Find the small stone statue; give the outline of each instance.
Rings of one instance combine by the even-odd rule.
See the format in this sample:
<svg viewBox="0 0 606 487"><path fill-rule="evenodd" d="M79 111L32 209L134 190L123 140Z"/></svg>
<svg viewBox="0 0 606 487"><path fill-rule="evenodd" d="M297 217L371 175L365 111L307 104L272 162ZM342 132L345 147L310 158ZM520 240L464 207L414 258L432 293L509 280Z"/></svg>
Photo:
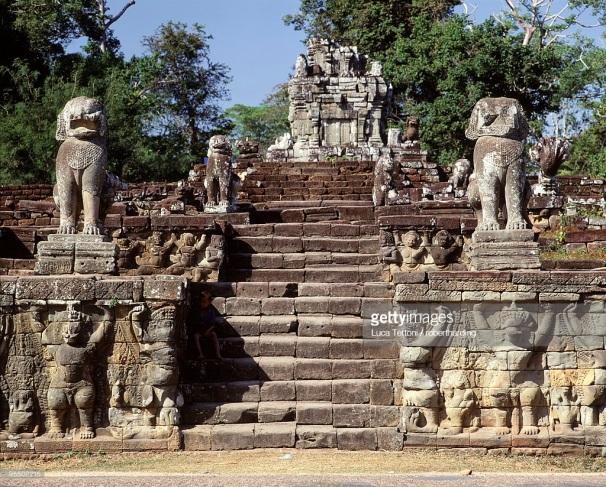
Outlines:
<svg viewBox="0 0 606 487"><path fill-rule="evenodd" d="M389 150L382 151L381 155L375 166L374 175L373 198L373 202L375 206L384 206L388 204L388 196L390 192L394 190L393 176L394 162Z"/></svg>
<svg viewBox="0 0 606 487"><path fill-rule="evenodd" d="M381 63L377 61L372 61L371 64L369 74L370 76L381 77L383 76L383 67Z"/></svg>
<svg viewBox="0 0 606 487"><path fill-rule="evenodd" d="M205 172L205 168L203 164L195 164L188 174L188 182L202 182L204 177Z"/></svg>
<svg viewBox="0 0 606 487"><path fill-rule="evenodd" d="M224 250L225 244L225 238L221 235L204 235L200 242L201 246L204 250L204 258L192 271L192 282L211 281L217 281L224 261L225 254Z"/></svg>
<svg viewBox="0 0 606 487"><path fill-rule="evenodd" d="M258 141L247 139L237 141L236 145L239 154L237 159L256 159L260 157L259 149L260 145Z"/></svg>
<svg viewBox="0 0 606 487"><path fill-rule="evenodd" d="M276 138L274 144L269 147L268 151L281 150L289 150L293 148L293 141L291 133L286 133L280 137Z"/></svg>
<svg viewBox="0 0 606 487"><path fill-rule="evenodd" d="M133 241L126 235L122 229L119 229L113 232L112 237L113 242L117 245L118 251L117 266L119 270L132 269L136 267L135 257L144 245L142 241Z"/></svg>
<svg viewBox="0 0 606 487"><path fill-rule="evenodd" d="M433 244L431 248L431 254L435 265L440 269L445 269L450 264L456 261L458 255L463 245L462 238L460 235L456 240L445 230L441 230L435 235Z"/></svg>
<svg viewBox="0 0 606 487"><path fill-rule="evenodd" d="M93 380L93 370L96 365L94 357L97 346L107 335L111 325L109 319L104 319L95 332L87 339L84 328L85 325L91 326L90 319L74 309L72 305L68 305L63 326L63 337L64 343L56 347L49 355L55 365L50 374L50 383L47 395L48 405L50 416L50 425L49 436L56 438L63 438L68 430L67 419L72 408L76 408L79 414L81 439L89 439L95 436L93 420L93 410L95 402L95 390Z"/></svg>
<svg viewBox="0 0 606 487"><path fill-rule="evenodd" d="M102 191L106 179L107 151L106 145L107 125L102 103L98 100L86 97L78 97L67 102L57 121L56 139L62 142L56 158L57 196L60 212L59 234L75 234L80 208L84 208L84 234L97 235L103 233L99 216Z"/></svg>
<svg viewBox="0 0 606 487"><path fill-rule="evenodd" d="M542 137L539 141L530 151L531 160L532 160L540 165L539 183L533 189L534 194L539 195L557 195L559 191L556 178L557 173L561 166L569 158L571 145L568 140L557 137Z"/></svg>
<svg viewBox="0 0 606 487"><path fill-rule="evenodd" d="M167 265L167 258L172 248L175 244L178 238L172 233L169 242L162 243L163 238L161 232L153 232L151 236L146 241L144 251L142 255L136 257L136 262L139 267L136 273L138 275L151 275L157 273L157 271L166 267Z"/></svg>
<svg viewBox="0 0 606 487"><path fill-rule="evenodd" d="M472 163L467 159L459 159L454 163L452 175L449 181L451 184L456 197L460 197L465 195L467 190L472 169Z"/></svg>
<svg viewBox="0 0 606 487"><path fill-rule="evenodd" d="M232 168L231 164L232 154L231 144L228 138L222 135L212 136L209 143L208 158L205 183L207 191L207 203L204 209L207 212L226 212L230 210L232 203L231 185L232 183Z"/></svg>
<svg viewBox="0 0 606 487"><path fill-rule="evenodd" d="M413 271L419 269L424 263L427 252L427 248L429 245L425 237L423 238L415 231L408 231L402 238L402 242L403 246L398 247L402 258L402 270Z"/></svg>
<svg viewBox="0 0 606 487"><path fill-rule="evenodd" d="M406 128L404 146L405 148L414 149L419 148L419 127L420 123L419 118L415 117L408 117L406 124Z"/></svg>
<svg viewBox="0 0 606 487"><path fill-rule="evenodd" d="M294 77L299 78L308 76L308 62L306 56L301 53L297 58L295 64L295 68Z"/></svg>
<svg viewBox="0 0 606 487"><path fill-rule="evenodd" d="M500 229L497 216L504 199L507 210L507 230L521 230L527 228L522 212L522 204L525 181L524 152L524 143L529 131L528 123L522 107L517 100L509 98L484 98L479 101L474 108L466 134L468 139L477 141L474 152L475 185L469 189L470 199L478 192L482 210L477 213L479 231L492 231Z"/></svg>

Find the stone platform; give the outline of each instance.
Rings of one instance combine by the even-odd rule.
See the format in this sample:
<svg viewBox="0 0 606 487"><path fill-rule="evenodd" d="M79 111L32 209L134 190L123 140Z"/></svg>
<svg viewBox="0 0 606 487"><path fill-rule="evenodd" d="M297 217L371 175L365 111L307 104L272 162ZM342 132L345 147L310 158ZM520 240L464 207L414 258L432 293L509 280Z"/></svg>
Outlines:
<svg viewBox="0 0 606 487"><path fill-rule="evenodd" d="M473 235L470 255L472 268L478 271L495 270L534 269L540 269L539 246L534 240L534 232L530 230L500 230L498 231L476 231Z"/></svg>
<svg viewBox="0 0 606 487"><path fill-rule="evenodd" d="M118 254L118 247L108 237L101 235L86 235L80 234L68 235L50 234L46 242L39 242L38 247L38 258L36 268L37 273L43 275L88 274L112 274L117 271L116 262Z"/></svg>

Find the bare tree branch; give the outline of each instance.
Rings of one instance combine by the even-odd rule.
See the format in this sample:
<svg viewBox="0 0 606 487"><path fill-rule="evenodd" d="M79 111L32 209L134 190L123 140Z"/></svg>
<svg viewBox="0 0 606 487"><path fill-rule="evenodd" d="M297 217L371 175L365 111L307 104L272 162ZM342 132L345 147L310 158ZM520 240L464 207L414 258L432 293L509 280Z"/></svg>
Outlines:
<svg viewBox="0 0 606 487"><path fill-rule="evenodd" d="M105 27L108 28L122 17L127 10L131 7L136 4L136 0L129 0L123 7L119 12L106 22Z"/></svg>

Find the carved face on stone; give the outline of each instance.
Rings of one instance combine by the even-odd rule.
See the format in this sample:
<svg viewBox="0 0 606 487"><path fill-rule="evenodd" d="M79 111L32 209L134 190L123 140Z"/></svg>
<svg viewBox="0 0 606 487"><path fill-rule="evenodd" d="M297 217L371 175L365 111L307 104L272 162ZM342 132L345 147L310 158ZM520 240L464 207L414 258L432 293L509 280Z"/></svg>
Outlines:
<svg viewBox="0 0 606 487"><path fill-rule="evenodd" d="M444 230L440 230L436 235L435 238L435 242L437 246L444 248L449 248L452 243L452 238L448 232Z"/></svg>
<svg viewBox="0 0 606 487"><path fill-rule="evenodd" d="M236 145L237 148L241 155L248 154L257 154L259 151L259 142L252 140L245 139L247 140L239 140Z"/></svg>
<svg viewBox="0 0 606 487"><path fill-rule="evenodd" d="M70 345L76 345L80 340L82 330L82 326L80 321L71 320L63 325L63 336L64 342Z"/></svg>
<svg viewBox="0 0 606 487"><path fill-rule="evenodd" d="M466 134L467 138L471 140L476 140L483 136L501 137L521 141L525 140L529 132L529 126L521 104L515 99L501 97L503 98L485 98L480 100L474 107Z"/></svg>
<svg viewBox="0 0 606 487"><path fill-rule="evenodd" d="M210 138L209 145L209 151L224 154L231 154L231 145L229 140L226 136L222 135L216 135Z"/></svg>
<svg viewBox="0 0 606 487"><path fill-rule="evenodd" d="M419 246L421 242L421 239L418 233L414 231L409 231L404 235L402 239L403 243L406 247L413 248L415 248Z"/></svg>
<svg viewBox="0 0 606 487"><path fill-rule="evenodd" d="M161 245L162 243L162 233L160 232L153 232L151 236L149 237L150 241L153 245Z"/></svg>
<svg viewBox="0 0 606 487"><path fill-rule="evenodd" d="M183 245L186 246L192 247L195 243L195 237L193 234L189 233L184 233L186 234L183 234L181 238L182 238Z"/></svg>
<svg viewBox="0 0 606 487"><path fill-rule="evenodd" d="M105 137L107 130L107 124L102 103L97 99L85 97L78 97L68 101L64 108L58 117L57 126L56 139L60 141L65 140L72 137L80 139L87 139L95 137Z"/></svg>

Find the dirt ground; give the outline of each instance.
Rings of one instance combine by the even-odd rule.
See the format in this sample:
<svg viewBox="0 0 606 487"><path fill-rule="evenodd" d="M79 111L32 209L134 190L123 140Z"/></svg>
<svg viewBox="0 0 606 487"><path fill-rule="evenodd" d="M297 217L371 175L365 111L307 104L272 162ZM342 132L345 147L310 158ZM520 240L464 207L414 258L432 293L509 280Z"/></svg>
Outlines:
<svg viewBox="0 0 606 487"><path fill-rule="evenodd" d="M356 474L387 474L437 472L443 473L512 472L574 472L579 473L606 472L606 458L550 456L531 457L527 456L484 455L450 451L440 452L424 450L410 450L402 452L350 452L330 450L271 450L217 452L126 453L108 454L69 453L52 457L17 460L7 460L0 462L0 475L9 475L11 471L64 472L86 471L91 472L124 472L214 474Z"/></svg>

